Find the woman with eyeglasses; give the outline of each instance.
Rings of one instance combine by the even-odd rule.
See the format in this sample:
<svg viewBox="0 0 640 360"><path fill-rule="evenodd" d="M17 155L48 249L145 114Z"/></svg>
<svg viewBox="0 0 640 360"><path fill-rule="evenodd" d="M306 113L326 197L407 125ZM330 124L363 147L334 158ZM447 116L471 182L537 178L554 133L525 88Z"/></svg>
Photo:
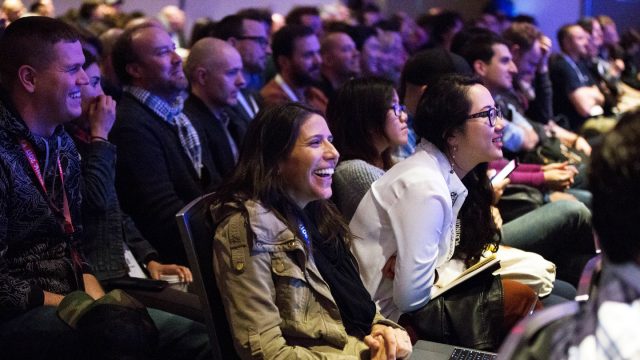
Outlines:
<svg viewBox="0 0 640 360"><path fill-rule="evenodd" d="M363 78L347 81L327 105L327 119L334 138L334 145L342 155L333 177L333 200L346 218L350 220L364 194L368 191L372 183L384 174L394 163L391 154L395 147L406 144L408 132L406 108L399 103L399 99L391 81L379 78Z"/></svg>
<svg viewBox="0 0 640 360"><path fill-rule="evenodd" d="M406 331L381 316L363 285L348 247L352 237L348 227L334 205L330 203L332 177L339 155L331 143L332 135L323 117L308 107L293 102L263 110L250 125L244 141L237 167L217 192L213 214L214 222L218 224L214 241L214 272L238 355L243 359L388 359L408 357L413 349Z"/></svg>
<svg viewBox="0 0 640 360"><path fill-rule="evenodd" d="M500 114L489 91L473 78L448 75L428 87L418 107L414 127L421 139L415 154L395 165L373 184L360 203L350 223L350 227L356 238L350 246L358 262L363 282L384 315L397 321L402 314L420 310L430 301L432 292L449 282L488 253L497 251L501 237L490 210L494 193L487 175L487 163L502 157L501 127L497 120ZM498 329L498 333L505 334L517 320L539 305L535 291L519 282L503 280L504 296L503 323L486 325ZM554 267L536 254L530 254L547 266Z"/></svg>

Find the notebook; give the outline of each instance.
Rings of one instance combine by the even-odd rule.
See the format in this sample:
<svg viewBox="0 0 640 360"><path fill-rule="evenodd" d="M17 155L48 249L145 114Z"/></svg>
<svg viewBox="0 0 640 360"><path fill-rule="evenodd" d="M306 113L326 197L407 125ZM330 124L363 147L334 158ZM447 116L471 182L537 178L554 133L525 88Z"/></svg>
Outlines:
<svg viewBox="0 0 640 360"><path fill-rule="evenodd" d="M493 353L466 348L445 344L421 340L420 340L413 346L413 352L411 356L411 360L489 360L493 360L497 359L497 354Z"/></svg>

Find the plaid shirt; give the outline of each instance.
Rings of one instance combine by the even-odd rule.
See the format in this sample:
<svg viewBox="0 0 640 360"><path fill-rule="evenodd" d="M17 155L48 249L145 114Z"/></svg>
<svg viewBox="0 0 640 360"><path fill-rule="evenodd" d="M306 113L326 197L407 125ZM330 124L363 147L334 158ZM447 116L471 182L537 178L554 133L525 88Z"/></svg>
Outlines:
<svg viewBox="0 0 640 360"><path fill-rule="evenodd" d="M202 162L202 150L199 137L195 129L188 118L182 111L183 105L183 98L179 96L173 104L169 104L163 100L143 88L132 86L125 86L123 90L130 94L145 105L166 122L177 128L180 141L186 153L190 159L199 177L201 176Z"/></svg>

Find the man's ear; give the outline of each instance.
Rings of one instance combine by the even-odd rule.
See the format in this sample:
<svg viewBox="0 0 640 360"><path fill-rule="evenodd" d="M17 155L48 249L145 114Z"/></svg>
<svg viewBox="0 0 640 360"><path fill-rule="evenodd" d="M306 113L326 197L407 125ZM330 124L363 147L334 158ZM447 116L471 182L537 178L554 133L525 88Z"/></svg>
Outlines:
<svg viewBox="0 0 640 360"><path fill-rule="evenodd" d="M195 72L194 81L196 82L200 85L205 85L208 72L205 68L201 67L196 67Z"/></svg>
<svg viewBox="0 0 640 360"><path fill-rule="evenodd" d="M290 66L290 59L285 56L282 55L278 57L276 61L277 61L279 68L281 71L289 68Z"/></svg>
<svg viewBox="0 0 640 360"><path fill-rule="evenodd" d="M510 51L511 53L513 58L516 58L520 56L520 49L521 49L519 45L515 44L514 44L510 47Z"/></svg>
<svg viewBox="0 0 640 360"><path fill-rule="evenodd" d="M482 77L484 77L486 75L487 65L484 61L478 59L473 62L473 68L475 73Z"/></svg>
<svg viewBox="0 0 640 360"><path fill-rule="evenodd" d="M132 78L136 79L140 78L142 73L140 65L134 62L135 63L130 63L125 66L125 70Z"/></svg>
<svg viewBox="0 0 640 360"><path fill-rule="evenodd" d="M32 93L36 90L36 70L32 66L28 65L21 65L18 70L18 80L20 84L27 92Z"/></svg>

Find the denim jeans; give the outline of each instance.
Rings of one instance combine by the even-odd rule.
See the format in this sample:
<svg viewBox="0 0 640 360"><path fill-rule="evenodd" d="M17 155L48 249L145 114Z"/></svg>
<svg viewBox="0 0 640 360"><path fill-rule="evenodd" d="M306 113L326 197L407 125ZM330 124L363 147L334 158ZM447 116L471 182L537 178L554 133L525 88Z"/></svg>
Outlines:
<svg viewBox="0 0 640 360"><path fill-rule="evenodd" d="M591 224L591 213L581 202L573 201L557 201L543 206L502 225L503 244L523 250L537 253L557 265L557 277L576 286L583 268L587 261L595 255L595 249Z"/></svg>

